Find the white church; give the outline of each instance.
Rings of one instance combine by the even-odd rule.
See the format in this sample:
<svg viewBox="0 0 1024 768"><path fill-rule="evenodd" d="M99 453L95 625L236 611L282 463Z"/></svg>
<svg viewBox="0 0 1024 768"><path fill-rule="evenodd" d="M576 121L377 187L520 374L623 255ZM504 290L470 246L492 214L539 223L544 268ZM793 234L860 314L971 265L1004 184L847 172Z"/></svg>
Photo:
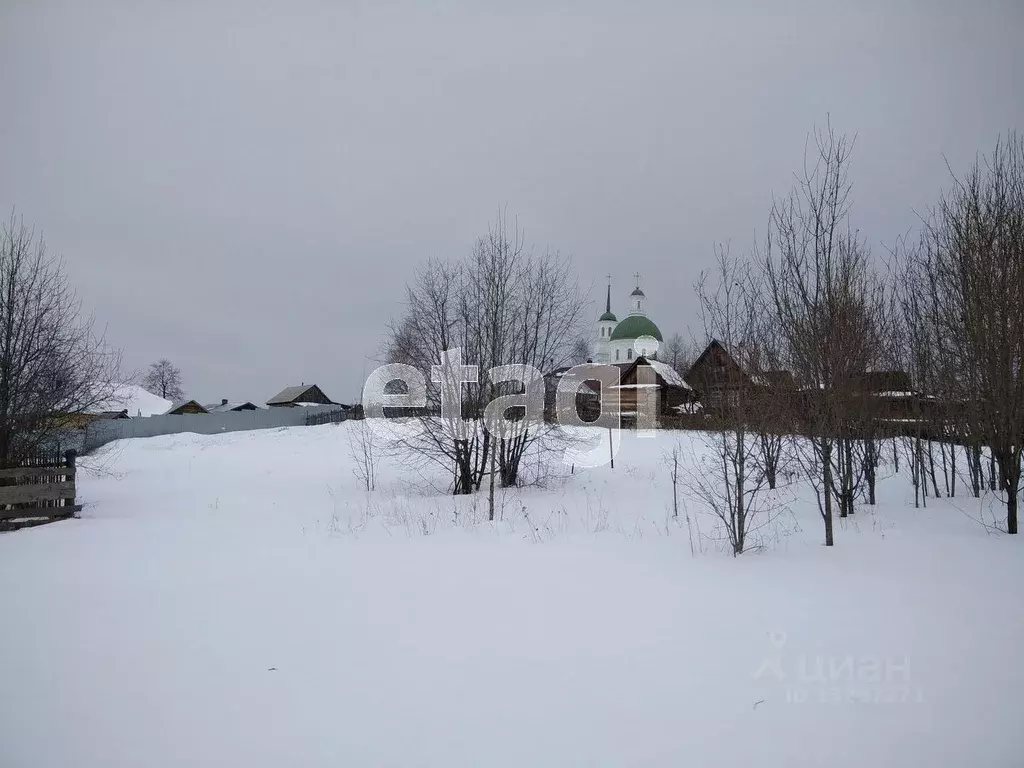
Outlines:
<svg viewBox="0 0 1024 768"><path fill-rule="evenodd" d="M636 285L629 298L630 306L628 315L619 321L611 308L611 284L609 279L605 312L597 320L591 345L591 360L596 363L627 363L633 360L636 356L641 355L648 359L657 359L658 348L663 339L661 332L656 324L648 317L644 306L646 297L640 286L640 274L635 274Z"/></svg>

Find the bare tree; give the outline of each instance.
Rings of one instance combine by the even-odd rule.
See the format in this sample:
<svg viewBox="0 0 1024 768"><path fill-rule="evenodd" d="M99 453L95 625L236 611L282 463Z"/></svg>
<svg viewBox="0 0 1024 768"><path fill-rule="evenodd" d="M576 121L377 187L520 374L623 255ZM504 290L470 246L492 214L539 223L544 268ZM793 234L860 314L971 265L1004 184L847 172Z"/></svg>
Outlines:
<svg viewBox="0 0 1024 768"><path fill-rule="evenodd" d="M680 374L685 375L698 356L698 352L692 339L688 339L678 333L673 333L666 342L662 350L659 350L658 356L661 361L669 364Z"/></svg>
<svg viewBox="0 0 1024 768"><path fill-rule="evenodd" d="M1024 136L1013 134L999 142L984 163L977 161L962 179L954 177L952 190L943 197L926 222L921 246L909 255L909 270L915 274L933 320L924 344L934 377L958 418L954 420L966 442L975 492L980 491L981 445L989 446L990 488L1004 494L1007 507L1006 531L1017 534L1024 440Z"/></svg>
<svg viewBox="0 0 1024 768"><path fill-rule="evenodd" d="M427 373L435 370L428 391L428 407L420 419L421 429L399 439L401 449L451 470L455 494L476 492L487 473L492 450L501 487L517 485L523 457L531 447L540 447L551 434L550 428L525 417L524 408L514 407L500 419L484 422L487 405L500 397L524 393L524 383L516 380L492 380L488 371L499 366L524 365L545 373L575 360L585 304L569 261L552 252L535 257L526 249L522 230L501 213L486 235L477 241L468 259L451 263L433 260L420 269L407 287L407 312L393 325L388 361L408 363ZM462 399L461 413L446 413L441 401ZM462 369L467 366L477 366L472 376ZM459 350L459 359L452 358L452 351Z"/></svg>
<svg viewBox="0 0 1024 768"><path fill-rule="evenodd" d="M932 256L927 239L923 239L919 247L911 251L906 249L902 243L897 245L896 301L898 306L898 342L894 346L901 364L908 373L918 392L936 395L943 390L942 362L936 355L940 354L941 345L938 340L939 329L929 286L928 266ZM914 490L915 508L927 503L927 485L925 471L925 437L940 425L926 422L923 413L918 412L899 437Z"/></svg>
<svg viewBox="0 0 1024 768"><path fill-rule="evenodd" d="M763 492L774 487L778 455L761 450L769 433L765 395L773 391L761 377L757 351L763 323L760 276L747 261L732 257L727 247L717 246L717 272L713 284L708 273L703 273L694 288L700 303L706 337L718 340L730 354L740 356L738 369L729 369L726 380L715 382L723 391L718 407L716 428L702 433L706 450L696 461L687 484L691 491L707 505L722 523L734 555L744 552L752 528L765 522L775 505Z"/></svg>
<svg viewBox="0 0 1024 768"><path fill-rule="evenodd" d="M567 363L573 365L584 363L588 362L591 358L590 344L585 337L580 336L573 342Z"/></svg>
<svg viewBox="0 0 1024 768"><path fill-rule="evenodd" d="M60 443L68 427L77 424L74 415L84 413L113 398L121 355L95 333L92 318L82 316L80 302L68 282L62 261L47 255L44 241L13 216L0 230L0 467L8 465L24 454L43 447L52 448Z"/></svg>
<svg viewBox="0 0 1024 768"><path fill-rule="evenodd" d="M886 351L879 323L886 310L885 286L869 267L867 249L849 223L850 191L848 172L853 140L835 133L830 124L814 133L814 149L807 152L793 192L773 206L763 262L779 345L777 366L792 371L804 394L801 410L803 439L795 441L802 464L816 491L825 529L825 544L833 546L833 502L843 517L850 513L864 472L862 463L855 461L856 426L863 417L865 373L882 365Z"/></svg>
<svg viewBox="0 0 1024 768"><path fill-rule="evenodd" d="M151 364L142 381L142 386L151 393L172 401L179 401L185 398L182 386L182 379L180 370L167 358L163 358Z"/></svg>
<svg viewBox="0 0 1024 768"><path fill-rule="evenodd" d="M392 325L386 361L410 365L419 369L430 384L427 388L427 406L417 417L417 425L397 435L391 448L411 459L434 465L451 473L453 494L468 494L479 488L485 462L472 460L490 447L483 445L483 435L476 421L470 422L441 408L442 399L457 398L466 389L452 366L446 364L450 358L446 353L460 346L460 334L458 309L460 288L464 280L465 265L432 259L418 269L406 289L406 309L402 317ZM440 377L432 380L430 374L433 366L438 366Z"/></svg>

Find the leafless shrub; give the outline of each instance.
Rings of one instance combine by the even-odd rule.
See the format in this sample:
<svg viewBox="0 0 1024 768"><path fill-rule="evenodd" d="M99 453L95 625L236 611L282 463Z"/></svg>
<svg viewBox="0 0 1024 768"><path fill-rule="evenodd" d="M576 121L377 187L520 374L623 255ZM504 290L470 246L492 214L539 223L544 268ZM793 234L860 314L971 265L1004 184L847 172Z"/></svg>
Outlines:
<svg viewBox="0 0 1024 768"><path fill-rule="evenodd" d="M379 453L374 430L367 425L366 420L355 420L346 425L349 457L353 464L352 474L363 484L365 491L375 491L376 485L377 470L379 463Z"/></svg>
<svg viewBox="0 0 1024 768"><path fill-rule="evenodd" d="M663 455L663 462L668 468L672 491L672 518L678 521L680 505L680 487L684 480L684 452L680 441L676 440L669 451ZM684 500L682 503L687 530L691 556L695 556L694 531L693 522L687 505Z"/></svg>

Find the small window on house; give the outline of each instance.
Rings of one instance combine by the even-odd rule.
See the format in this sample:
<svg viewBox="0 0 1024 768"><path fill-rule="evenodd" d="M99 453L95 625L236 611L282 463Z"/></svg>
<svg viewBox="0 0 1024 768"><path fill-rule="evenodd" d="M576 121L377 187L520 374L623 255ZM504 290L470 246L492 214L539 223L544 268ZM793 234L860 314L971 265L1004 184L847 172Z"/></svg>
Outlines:
<svg viewBox="0 0 1024 768"><path fill-rule="evenodd" d="M616 361L618 361L620 358L620 350L616 349L615 356Z"/></svg>
<svg viewBox="0 0 1024 768"><path fill-rule="evenodd" d="M632 355L633 351L632 348L628 348L630 349L627 349L627 359L630 360L632 359Z"/></svg>

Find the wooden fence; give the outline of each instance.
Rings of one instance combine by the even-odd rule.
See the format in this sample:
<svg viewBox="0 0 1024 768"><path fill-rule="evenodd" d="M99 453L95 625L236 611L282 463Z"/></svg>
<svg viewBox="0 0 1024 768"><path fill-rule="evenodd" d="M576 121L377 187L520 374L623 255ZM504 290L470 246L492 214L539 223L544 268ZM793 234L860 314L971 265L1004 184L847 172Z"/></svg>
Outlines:
<svg viewBox="0 0 1024 768"><path fill-rule="evenodd" d="M362 418L362 405L355 406L329 411L322 411L315 413L310 413L306 415L305 422L305 426L316 426L326 424L336 424L349 420Z"/></svg>
<svg viewBox="0 0 1024 768"><path fill-rule="evenodd" d="M68 451L64 456L52 455L32 456L19 461L17 466L0 469L0 531L8 531L42 524L70 517L82 509L76 502L76 452Z"/></svg>

